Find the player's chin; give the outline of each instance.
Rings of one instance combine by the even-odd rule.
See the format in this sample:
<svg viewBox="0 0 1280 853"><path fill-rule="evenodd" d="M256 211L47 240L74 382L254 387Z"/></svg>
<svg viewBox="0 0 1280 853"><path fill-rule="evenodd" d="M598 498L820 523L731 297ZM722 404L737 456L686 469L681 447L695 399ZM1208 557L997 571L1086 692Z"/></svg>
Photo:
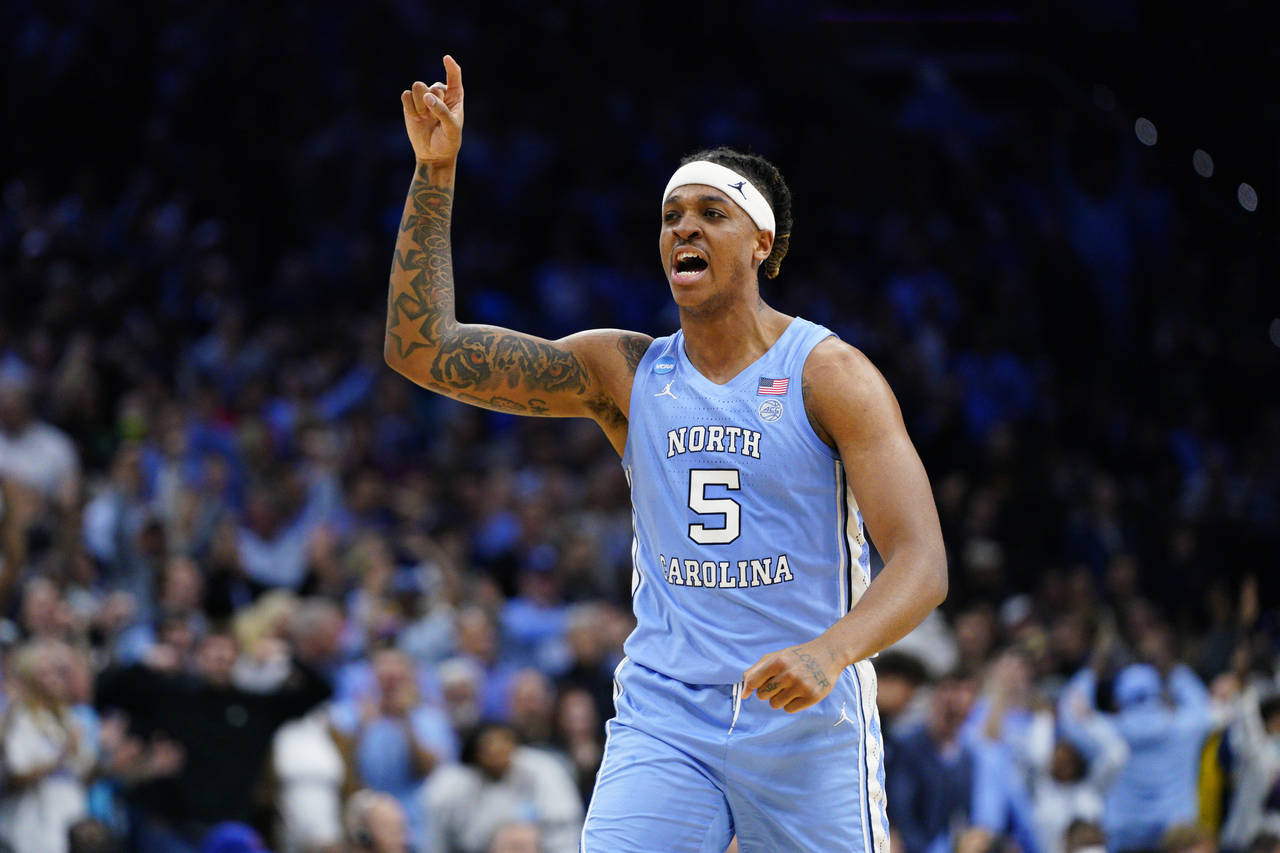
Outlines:
<svg viewBox="0 0 1280 853"><path fill-rule="evenodd" d="M718 304L718 296L712 283L704 272L702 277L696 283L680 279L673 276L668 277L670 290L673 300L679 308L696 311L705 311L714 309Z"/></svg>

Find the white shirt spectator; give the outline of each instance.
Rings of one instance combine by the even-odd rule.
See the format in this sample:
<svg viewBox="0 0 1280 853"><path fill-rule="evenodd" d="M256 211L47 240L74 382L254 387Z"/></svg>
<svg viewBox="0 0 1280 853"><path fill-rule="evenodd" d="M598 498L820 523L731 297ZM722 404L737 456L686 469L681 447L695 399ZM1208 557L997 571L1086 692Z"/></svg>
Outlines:
<svg viewBox="0 0 1280 853"><path fill-rule="evenodd" d="M1268 734L1261 713L1257 685L1249 685L1237 700L1236 715L1229 728L1228 737L1235 760L1233 771L1235 792L1222 829L1221 841L1224 848L1244 849L1260 832L1280 833L1280 814L1263 810L1269 794L1280 784L1280 736Z"/></svg>
<svg viewBox="0 0 1280 853"><path fill-rule="evenodd" d="M25 775L56 765L55 769L20 789L9 788L0 802L0 836L18 853L66 853L69 826L87 814L86 792L82 780L94 763L93 746L69 712L57 714L48 709L17 703L10 710L3 732L3 745L0 750L8 783L12 784L12 777Z"/></svg>
<svg viewBox="0 0 1280 853"><path fill-rule="evenodd" d="M299 853L324 845L341 843L343 831L341 820L342 807L341 798L346 771L342 755L329 733L327 711L318 710L305 717L287 724L277 732L273 745L274 768L280 784L278 803L281 818L284 853Z"/></svg>
<svg viewBox="0 0 1280 853"><path fill-rule="evenodd" d="M0 476L9 477L37 489L46 497L51 497L74 482L79 477L79 461L72 441L58 428L43 422L29 421L16 433L8 433L0 428Z"/></svg>
<svg viewBox="0 0 1280 853"><path fill-rule="evenodd" d="M540 828L545 853L576 853L579 849L583 817L582 803L572 779L562 762L549 753L531 747L517 747L513 753L510 770L497 780L468 765L447 765L439 768L429 779L422 794L428 814L428 842L425 853L486 853L499 828L513 822L533 822Z"/></svg>
<svg viewBox="0 0 1280 853"><path fill-rule="evenodd" d="M1106 719L1095 713L1080 717L1066 727L1073 735L1074 746L1088 761L1084 777L1071 781L1055 778L1051 771L1054 748L1054 713L1042 711L1035 713L1027 734L1029 756L1033 758L1031 792L1036 834L1043 853L1064 853L1066 828L1076 819L1099 823L1103 816L1105 790L1128 759L1129 751L1123 740Z"/></svg>

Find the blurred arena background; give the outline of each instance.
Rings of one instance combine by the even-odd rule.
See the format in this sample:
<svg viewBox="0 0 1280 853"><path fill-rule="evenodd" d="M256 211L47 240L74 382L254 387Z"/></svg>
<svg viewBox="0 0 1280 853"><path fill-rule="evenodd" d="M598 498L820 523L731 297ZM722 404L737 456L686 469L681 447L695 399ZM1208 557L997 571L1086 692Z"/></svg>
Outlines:
<svg viewBox="0 0 1280 853"><path fill-rule="evenodd" d="M900 851L1280 850L1280 701L1276 701L1280 594L1280 243L1280 47L1259 3L756 2L722 5L340 3L132 4L17 0L0 11L5 128L0 138L0 710L0 843L18 851L573 851L611 712L611 673L629 628L630 517L621 466L592 423L511 418L464 407L414 388L381 363L387 267L412 164L397 97L414 79L434 82L445 51L464 65L468 99L453 236L460 316L553 337L596 325L665 334L678 323L655 258L658 192L680 155L712 143L749 147L777 162L794 192L796 228L783 276L764 287L773 305L828 325L872 357L892 384L933 482L949 551L952 593L936 616L878 662L895 842Z"/></svg>

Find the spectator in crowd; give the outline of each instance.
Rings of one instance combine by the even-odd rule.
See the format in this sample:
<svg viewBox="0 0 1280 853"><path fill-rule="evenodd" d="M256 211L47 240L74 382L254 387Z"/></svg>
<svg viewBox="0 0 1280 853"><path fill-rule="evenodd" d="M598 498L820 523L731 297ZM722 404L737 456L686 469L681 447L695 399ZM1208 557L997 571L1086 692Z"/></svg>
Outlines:
<svg viewBox="0 0 1280 853"><path fill-rule="evenodd" d="M344 822L348 839L353 853L406 853L410 850L405 814L398 800L392 796L365 789L354 793L347 803L344 814Z"/></svg>
<svg viewBox="0 0 1280 853"><path fill-rule="evenodd" d="M235 686L232 680L238 656L237 640L230 631L213 630L200 641L193 671L165 672L141 663L105 671L98 679L95 702L100 710L118 710L129 716L131 730L144 738L160 732L180 743L186 756L182 768L173 783L151 783L138 787L132 795L139 812L134 823L138 848L147 853L181 853L194 847L213 824L227 820L247 820L252 812L252 793L275 732L285 721L301 716L329 696L329 686L305 663L297 659L285 681L269 691L248 691Z"/></svg>
<svg viewBox="0 0 1280 853"><path fill-rule="evenodd" d="M552 682L546 675L536 669L526 668L516 673L511 680L507 705L510 710L508 721L522 744L529 746L552 748L552 739L555 722L555 699Z"/></svg>
<svg viewBox="0 0 1280 853"><path fill-rule="evenodd" d="M397 648L383 648L373 653L374 688L370 693L336 704L332 713L335 729L350 739L356 774L364 787L395 796L408 818L411 837L418 838L423 833L424 815L416 795L424 780L439 764L456 760L458 753L457 742L447 714L424 701L411 658Z"/></svg>
<svg viewBox="0 0 1280 853"><path fill-rule="evenodd" d="M879 654L874 661L877 678L876 699L881 728L885 735L883 741L885 767L895 766L896 760L895 752L899 734L910 728L914 721L909 719L914 700L919 694L919 688L928 680L925 668L915 656L901 650L889 650Z"/></svg>
<svg viewBox="0 0 1280 853"><path fill-rule="evenodd" d="M104 823L86 817L69 826L68 835L68 853L122 853L122 846Z"/></svg>
<svg viewBox="0 0 1280 853"><path fill-rule="evenodd" d="M458 650L461 655L476 664L482 674L481 695L482 715L487 718L506 719L509 713L507 702L511 681L517 669L500 657L499 635L496 620L482 607L473 605L460 610L457 617L457 636Z"/></svg>
<svg viewBox="0 0 1280 853"><path fill-rule="evenodd" d="M613 666L617 664L609 659L609 642L606 636L605 613L600 605L592 603L576 604L569 614L566 635L570 666L557 679L561 685L584 689L595 704L597 714L602 722L613 715Z"/></svg>
<svg viewBox="0 0 1280 853"><path fill-rule="evenodd" d="M264 588L282 587L297 590L305 578L307 545L310 538L321 525L335 518L340 508L340 489L334 472L324 467L316 466L301 470L287 469L269 482L261 482L251 488L245 510L246 522L240 529L238 543L240 560L248 579Z"/></svg>
<svg viewBox="0 0 1280 853"><path fill-rule="evenodd" d="M342 750L343 738L331 725L327 706L321 706L302 718L288 722L277 731L272 746L272 766L279 790L275 798L280 817L279 842L281 853L307 853L319 846L341 843L344 834L341 819L343 793L354 788L354 775Z"/></svg>
<svg viewBox="0 0 1280 853"><path fill-rule="evenodd" d="M1115 677L1113 692L1118 712L1112 716L1115 726L1129 748L1129 759L1107 791L1103 823L1109 847L1119 850L1150 850L1158 846L1166 830L1196 818L1196 781L1200 749L1211 725L1207 690L1186 665L1177 665L1165 676L1152 664L1136 663L1122 668ZM1086 709L1085 713L1096 712L1096 676L1093 668L1085 668L1068 685L1069 702Z"/></svg>
<svg viewBox="0 0 1280 853"><path fill-rule="evenodd" d="M913 656L900 651L885 651L874 660L877 677L877 706L882 728L886 731L892 731L904 718L912 704L920 687L926 682L927 676L924 666Z"/></svg>
<svg viewBox="0 0 1280 853"><path fill-rule="evenodd" d="M1256 680L1251 680L1233 703L1233 713L1226 736L1231 756L1233 791L1221 834L1222 846L1229 850L1243 850L1256 837L1263 833L1280 836L1280 691L1273 685L1259 685ZM1264 687L1269 691L1264 700L1262 691Z"/></svg>
<svg viewBox="0 0 1280 853"><path fill-rule="evenodd" d="M144 471L142 449L135 443L124 443L112 458L109 479L85 507L83 536L89 552L104 568L113 588L129 593L143 620L150 621L157 615L153 611L155 604L153 581L156 571L154 540L163 535L163 528L155 514Z"/></svg>
<svg viewBox="0 0 1280 853"><path fill-rule="evenodd" d="M532 821L538 825L546 853L570 853L578 849L584 811L582 802L571 778L557 758L535 749L519 745L514 730L502 723L482 726L463 749L462 763L441 768L429 781L422 794L428 814L429 840L426 846L427 853L483 853L490 848L499 829L506 823Z"/></svg>
<svg viewBox="0 0 1280 853"><path fill-rule="evenodd" d="M1100 823L1078 819L1071 822L1066 831L1064 839L1064 848L1067 853L1102 853L1106 850L1104 833Z"/></svg>
<svg viewBox="0 0 1280 853"><path fill-rule="evenodd" d="M11 679L12 704L0 725L0 750L5 788L0 804L0 837L8 841L18 853L65 853L70 826L87 815L85 780L95 763L96 742L73 712L64 655L70 651L54 640L34 640L21 647L13 657Z"/></svg>
<svg viewBox="0 0 1280 853"><path fill-rule="evenodd" d="M0 362L0 478L11 479L33 489L45 500L54 502L65 510L71 509L79 498L80 478L80 462L75 446L64 432L55 426L37 419L32 411L31 386L32 377L28 369L13 361Z"/></svg>
<svg viewBox="0 0 1280 853"><path fill-rule="evenodd" d="M259 692L269 691L288 677L291 668L289 637L290 616L298 608L298 600L291 592L284 590L273 590L262 595L250 606L239 611L231 624L236 637L238 653L232 676L233 683L242 689Z"/></svg>
<svg viewBox="0 0 1280 853"><path fill-rule="evenodd" d="M953 843L952 832L957 825L967 825L971 819L977 763L971 746L961 738L962 727L970 712L976 691L975 680L961 673L952 673L934 685L926 721L894 737L893 764L886 767L888 809L891 829L899 836L907 853L945 853Z"/></svg>
<svg viewBox="0 0 1280 853"><path fill-rule="evenodd" d="M505 643L503 659L548 671L562 671L565 667L566 651L564 641L570 611L563 601L554 548L536 548L518 575L519 593L504 605L501 614L501 633Z"/></svg>
<svg viewBox="0 0 1280 853"><path fill-rule="evenodd" d="M1193 822L1170 827L1163 835L1159 848L1162 853L1218 853L1218 845L1213 835L1200 824Z"/></svg>
<svg viewBox="0 0 1280 853"><path fill-rule="evenodd" d="M346 625L342 608L330 600L320 597L313 597L302 600L297 608L289 614L287 621L289 636L298 657L309 662L329 683L335 685L335 693L348 657Z"/></svg>
<svg viewBox="0 0 1280 853"><path fill-rule="evenodd" d="M601 733L603 722L598 715L593 697L583 688L569 687L561 692L556 703L555 728L552 742L558 751L566 757L571 766L575 782L584 803L588 803L594 786L595 777L603 758L603 740Z"/></svg>
<svg viewBox="0 0 1280 853"><path fill-rule="evenodd" d="M542 849L538 826L532 822L504 824L497 829L487 853L539 853Z"/></svg>
<svg viewBox="0 0 1280 853"><path fill-rule="evenodd" d="M1076 820L1097 824L1103 819L1105 793L1128 759L1128 748L1109 720L1082 702L1077 694L1067 693L1056 717L1052 710L1044 708L1036 710L1028 732L1028 753L1031 759L1030 793L1038 842L1042 853L1063 853L1067 830Z"/></svg>
<svg viewBox="0 0 1280 853"><path fill-rule="evenodd" d="M46 577L34 576L23 587L20 608L20 625L27 639L57 640L66 635L71 626L71 612L55 584Z"/></svg>
<svg viewBox="0 0 1280 853"><path fill-rule="evenodd" d="M90 792L90 809L93 816L109 827L116 837L127 836L129 829L129 799L135 788L157 782L172 781L185 764L185 753L181 745L164 734L156 733L146 740L128 732L128 724L123 714L113 713L102 720L98 730L100 757L98 768L99 775Z"/></svg>
<svg viewBox="0 0 1280 853"><path fill-rule="evenodd" d="M460 735L460 741L465 740L480 723L482 718L481 692L483 683L483 670L469 658L458 657L444 661L440 667L440 678L442 686L444 705L454 731Z"/></svg>

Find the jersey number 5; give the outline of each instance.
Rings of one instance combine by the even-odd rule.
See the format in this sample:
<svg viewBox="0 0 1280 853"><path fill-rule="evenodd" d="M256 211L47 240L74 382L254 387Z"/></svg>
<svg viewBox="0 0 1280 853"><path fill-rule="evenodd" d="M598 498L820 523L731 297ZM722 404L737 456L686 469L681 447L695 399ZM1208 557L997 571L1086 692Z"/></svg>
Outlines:
<svg viewBox="0 0 1280 853"><path fill-rule="evenodd" d="M706 497L707 486L717 485L735 491L740 490L740 475L737 469L691 469L689 473L689 508L701 515L721 515L724 519L724 526L708 528L702 524L689 524L688 535L695 542L706 545L731 543L739 537L741 528L741 506L737 501L727 497L714 498Z"/></svg>

